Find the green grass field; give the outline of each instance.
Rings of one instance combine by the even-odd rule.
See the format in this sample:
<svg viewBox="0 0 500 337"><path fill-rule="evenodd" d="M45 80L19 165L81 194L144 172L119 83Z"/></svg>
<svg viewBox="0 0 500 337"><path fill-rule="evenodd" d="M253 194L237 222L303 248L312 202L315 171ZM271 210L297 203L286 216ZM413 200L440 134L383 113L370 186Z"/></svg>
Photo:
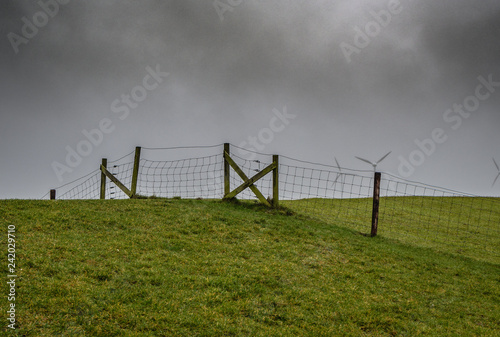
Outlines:
<svg viewBox="0 0 500 337"><path fill-rule="evenodd" d="M3 318L2 334L16 336L498 336L500 329L500 263L439 251L383 236L370 238L347 226L349 219L333 223L300 215L300 204L289 205L297 214L286 209L270 210L253 203L226 203L222 201L145 199L141 200L74 201L0 201L4 275L7 276L7 226L16 225L16 266L18 272L16 306L17 330L7 329L7 295L1 301ZM1 293L8 294L7 282L2 282Z"/></svg>
<svg viewBox="0 0 500 337"><path fill-rule="evenodd" d="M419 247L431 248L435 251L454 254L500 265L500 199L496 198L464 197L386 197L381 199L378 230L378 234L388 238L395 239L402 243ZM362 199L305 199L294 201L283 201L282 204L299 214L307 215L330 224L349 228L363 233L370 234L373 202L371 198Z"/></svg>

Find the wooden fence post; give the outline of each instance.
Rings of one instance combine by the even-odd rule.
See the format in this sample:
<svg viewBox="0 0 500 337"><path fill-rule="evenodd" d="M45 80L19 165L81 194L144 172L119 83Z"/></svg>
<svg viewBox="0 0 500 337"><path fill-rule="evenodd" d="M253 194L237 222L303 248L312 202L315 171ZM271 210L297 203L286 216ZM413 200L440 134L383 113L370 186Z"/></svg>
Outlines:
<svg viewBox="0 0 500 337"><path fill-rule="evenodd" d="M375 172L374 179L373 201L372 222L371 233L371 237L375 237L377 235L378 225L379 208L380 192L381 173L379 172Z"/></svg>
<svg viewBox="0 0 500 337"><path fill-rule="evenodd" d="M103 200L105 199L106 189L106 176L102 170L101 172L101 176L100 195L100 199ZM104 158L102 160L102 167L103 165L106 169L107 167L107 160L108 159Z"/></svg>
<svg viewBox="0 0 500 337"><path fill-rule="evenodd" d="M136 194L137 189L137 185L139 169L141 147L136 147L135 152L134 164L133 171L131 188L131 192L132 194L131 198L134 198Z"/></svg>
<svg viewBox="0 0 500 337"><path fill-rule="evenodd" d="M50 200L56 200L56 191L55 189L51 189L50 192Z"/></svg>
<svg viewBox="0 0 500 337"><path fill-rule="evenodd" d="M276 166L273 170L273 207L277 208L279 205L279 156L277 155L273 155L273 162Z"/></svg>
<svg viewBox="0 0 500 337"><path fill-rule="evenodd" d="M224 197L227 196L230 192L230 165L228 161L227 161L225 156L223 153L224 161ZM228 143L224 143L224 152L228 154L229 156L230 152L230 144Z"/></svg>

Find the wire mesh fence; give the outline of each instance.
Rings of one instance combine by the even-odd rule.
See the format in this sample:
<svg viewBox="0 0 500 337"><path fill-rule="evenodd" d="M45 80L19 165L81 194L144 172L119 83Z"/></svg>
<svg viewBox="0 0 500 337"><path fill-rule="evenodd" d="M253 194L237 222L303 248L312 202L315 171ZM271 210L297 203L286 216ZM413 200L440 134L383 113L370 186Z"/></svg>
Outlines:
<svg viewBox="0 0 500 337"><path fill-rule="evenodd" d="M373 173L369 171L357 171L320 164L301 161L287 157L281 160L280 169L280 185L283 198L282 204L297 212L318 218L324 221L337 224L341 221L344 225L349 223L349 227L362 231L369 232L371 224L373 187Z"/></svg>
<svg viewBox="0 0 500 337"><path fill-rule="evenodd" d="M60 186L56 189L58 193L57 198L65 200L72 200L99 199L99 187L101 176L100 170L95 170L87 175L66 184ZM40 199L49 199L49 193L47 193Z"/></svg>
<svg viewBox="0 0 500 337"><path fill-rule="evenodd" d="M476 258L500 261L500 198L481 197L402 179L388 173L383 173L380 191L380 208L378 233L385 237L407 243ZM366 234L370 233L372 220L374 175L373 171L354 170L331 165L308 162L280 155L278 168L279 176L279 204L299 214L318 219L332 225L341 226ZM140 159L137 180L137 195L145 197L222 199L224 195L224 163L223 144L212 146L152 149L144 148ZM100 199L101 171L97 170L58 189L58 199ZM230 152L230 157L247 177L252 177L274 162L272 156L247 150L233 145ZM133 178L134 158L133 152L107 165L109 172L126 186L131 186ZM273 174L268 174L253 184L269 201L273 195ZM130 197L108 179L105 191L105 199L124 199ZM232 170L228 179L232 190L246 181ZM257 200L255 194L247 188L237 195L238 199Z"/></svg>
<svg viewBox="0 0 500 337"><path fill-rule="evenodd" d="M445 245L447 251L478 257L485 254L500 260L500 198L476 196L420 183L403 180L390 174L384 174L384 185L382 186L380 204L379 233L384 236L427 247L438 247Z"/></svg>
<svg viewBox="0 0 500 337"><path fill-rule="evenodd" d="M155 161L143 159L140 163L140 167L138 191L139 195L172 198L176 197L187 198L200 198L209 199L222 198L223 189L222 174L223 159L222 154L210 156L168 161Z"/></svg>

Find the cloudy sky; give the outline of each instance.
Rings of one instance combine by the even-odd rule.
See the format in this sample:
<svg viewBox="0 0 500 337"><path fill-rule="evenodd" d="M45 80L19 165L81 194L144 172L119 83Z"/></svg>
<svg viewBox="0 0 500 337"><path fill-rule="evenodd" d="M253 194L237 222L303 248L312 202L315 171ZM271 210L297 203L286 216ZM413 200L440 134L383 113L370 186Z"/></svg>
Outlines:
<svg viewBox="0 0 500 337"><path fill-rule="evenodd" d="M261 145L262 152L283 154L300 159L334 165L335 156L343 166L359 169L371 168L353 156L376 160L389 151L394 152L380 165L380 169L409 179L477 194L500 195L500 182L491 187L498 172L492 159L500 162L500 4L497 0L370 1L356 0L216 0L145 0L141 1L55 0L30 1L4 0L0 4L0 93L0 198L40 198L50 189L71 181L97 169L102 157L116 159L132 151L135 146L162 147L218 144L229 141L237 146L268 127L276 111L293 116L283 130L275 132L273 142ZM86 133L99 128L106 131L93 147L77 166L65 171L68 148L76 150ZM59 163L59 175L53 168Z"/></svg>

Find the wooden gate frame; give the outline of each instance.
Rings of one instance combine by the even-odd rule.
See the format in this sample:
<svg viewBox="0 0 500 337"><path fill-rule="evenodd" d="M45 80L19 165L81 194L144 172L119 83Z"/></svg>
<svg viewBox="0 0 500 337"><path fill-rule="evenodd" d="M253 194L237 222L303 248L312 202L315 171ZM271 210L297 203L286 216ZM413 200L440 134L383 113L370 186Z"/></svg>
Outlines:
<svg viewBox="0 0 500 337"><path fill-rule="evenodd" d="M273 163L268 166L249 179L246 175L230 156L230 147L229 143L224 143L224 200L232 199L233 198L247 188L250 188L252 191L262 203L269 207L278 207L279 203L279 155L273 155ZM273 173L273 197L271 203L266 199L254 184L260 179L272 171ZM243 181L243 183L232 191L230 191L230 166L240 176Z"/></svg>

